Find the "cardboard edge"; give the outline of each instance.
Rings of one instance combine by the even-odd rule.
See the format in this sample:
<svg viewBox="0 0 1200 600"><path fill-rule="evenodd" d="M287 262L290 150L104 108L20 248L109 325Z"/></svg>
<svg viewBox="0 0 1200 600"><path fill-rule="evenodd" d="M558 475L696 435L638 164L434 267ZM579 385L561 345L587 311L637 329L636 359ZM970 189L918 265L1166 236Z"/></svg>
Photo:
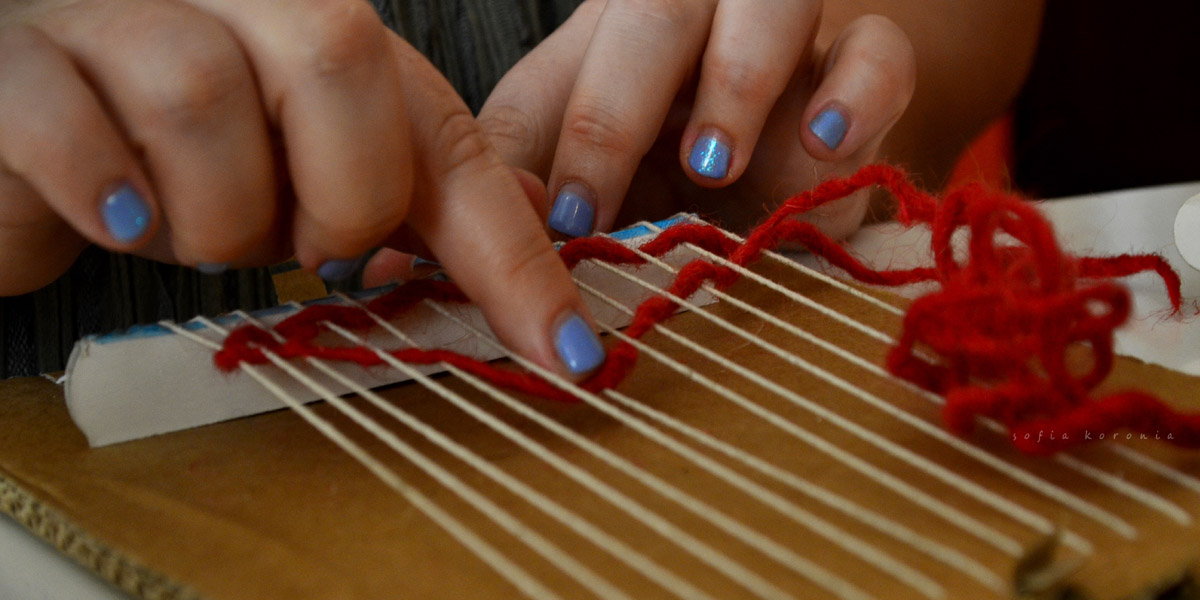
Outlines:
<svg viewBox="0 0 1200 600"><path fill-rule="evenodd" d="M203 600L202 596L194 590L162 573L153 570L134 558L106 544L86 531L57 510L47 505L10 478L0 472L0 511L14 519L19 525L51 545L60 553L132 597L144 600Z"/></svg>

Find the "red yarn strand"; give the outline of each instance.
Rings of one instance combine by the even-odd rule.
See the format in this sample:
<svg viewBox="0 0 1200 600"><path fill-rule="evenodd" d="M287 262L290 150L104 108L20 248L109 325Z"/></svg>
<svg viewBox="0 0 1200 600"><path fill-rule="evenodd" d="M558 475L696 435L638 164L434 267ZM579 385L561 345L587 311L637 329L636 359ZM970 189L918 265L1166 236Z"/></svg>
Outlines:
<svg viewBox="0 0 1200 600"><path fill-rule="evenodd" d="M1121 432L1191 448L1200 447L1200 415L1181 414L1148 393L1130 391L1092 399L1091 393L1110 373L1114 363L1112 332L1130 316L1129 294L1110 280L1147 271L1158 274L1177 313L1182 303L1179 277L1159 255L1072 258L1060 249L1049 223L1034 206L1020 198L970 185L939 199L915 187L900 168L872 164L849 177L829 180L786 201L739 245L714 226L687 223L667 229L639 249L658 258L684 243L695 244L744 268L784 242L798 244L864 283L890 287L935 280L941 288L914 301L905 316L902 335L886 361L891 373L947 396L943 414L948 427L959 434L969 433L977 417L995 418L1010 427L1015 447L1029 453L1051 453ZM935 267L900 270L872 270L813 225L792 218L873 185L887 190L895 198L897 219L906 226L929 226ZM327 345L317 340L331 322L353 331L367 331L377 324L365 310L344 306L314 304L273 327L285 340L249 324L233 331L213 360L220 369L230 372L243 363L263 364L267 349L285 358L311 357L374 366L384 363L372 348ZM533 374L506 369L449 351L408 349L390 351L398 360L415 364L449 363L501 387L549 399L570 401L575 398ZM386 319L393 319L425 299L462 304L469 299L452 283L423 280L406 284L371 301L366 309ZM636 252L608 238L576 238L559 251L569 269L586 260L634 266L646 263ZM686 299L708 281L723 289L739 280L735 270L697 259L683 267L666 291ZM618 386L636 365L638 351L623 341L609 347L606 362L581 386L592 392ZM625 334L636 339L676 312L677 305L658 295L640 303ZM1066 356L1074 347L1086 347L1091 359L1086 369L1073 371ZM952 236L964 227L970 234L965 260L956 259ZM939 355L941 364L929 363L915 353L922 346Z"/></svg>

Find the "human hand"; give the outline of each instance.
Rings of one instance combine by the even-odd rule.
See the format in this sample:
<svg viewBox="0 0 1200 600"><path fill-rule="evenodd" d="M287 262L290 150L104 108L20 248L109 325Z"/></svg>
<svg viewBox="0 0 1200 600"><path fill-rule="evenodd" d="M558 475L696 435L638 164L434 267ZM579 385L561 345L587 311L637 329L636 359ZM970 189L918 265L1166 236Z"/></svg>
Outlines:
<svg viewBox="0 0 1200 600"><path fill-rule="evenodd" d="M500 160L453 89L425 58L383 26L368 4L359 0L305 0L280 4L265 0L81 0L34 11L0 29L0 292L9 295L36 289L63 273L88 242L162 261L209 267L264 265L294 253L302 265L332 279L345 274L361 254L383 242L405 249L429 248L481 308L501 341L544 366L579 376L604 358L580 297L548 239L516 173Z"/></svg>
<svg viewBox="0 0 1200 600"><path fill-rule="evenodd" d="M620 0L587 0L567 22L510 71L491 94L478 119L506 162L545 177L554 199L548 208L550 228L574 237L610 229L615 223L691 209L737 229L760 220L764 204L777 202L832 174L845 174L874 159L885 136L903 112L913 94L916 67L912 45L898 26L882 16L838 17L821 24L821 3L810 0L715 0L636 2ZM812 218L830 234L843 236L858 228L867 206L862 195L826 208Z"/></svg>

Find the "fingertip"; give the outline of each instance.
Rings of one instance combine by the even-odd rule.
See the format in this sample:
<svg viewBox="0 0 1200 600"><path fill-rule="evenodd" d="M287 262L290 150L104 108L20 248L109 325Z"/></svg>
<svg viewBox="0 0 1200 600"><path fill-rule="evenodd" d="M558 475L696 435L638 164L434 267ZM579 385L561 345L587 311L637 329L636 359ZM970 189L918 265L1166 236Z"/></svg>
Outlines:
<svg viewBox="0 0 1200 600"><path fill-rule="evenodd" d="M606 358L606 352L597 334L589 323L578 313L572 311L561 317L554 331L554 346L558 359L566 373L573 378L581 378L593 372L603 364Z"/></svg>
<svg viewBox="0 0 1200 600"><path fill-rule="evenodd" d="M351 278L363 262L363 257L351 259L329 259L324 262L317 268L316 272L319 277L327 282L342 282Z"/></svg>
<svg viewBox="0 0 1200 600"><path fill-rule="evenodd" d="M844 141L850 128L850 120L846 109L835 104L831 104L823 108L808 122L807 130L820 145L815 153L836 153Z"/></svg>
<svg viewBox="0 0 1200 600"><path fill-rule="evenodd" d="M687 159L687 166L702 184L717 184L729 178L733 156L729 137L718 131L710 129L699 134L692 143Z"/></svg>
<svg viewBox="0 0 1200 600"><path fill-rule="evenodd" d="M548 227L555 231L573 237L585 237L592 234L595 223L595 207L593 194L584 186L578 183L569 183L561 186L547 220Z"/></svg>
<svg viewBox="0 0 1200 600"><path fill-rule="evenodd" d="M865 148L873 148L898 120L911 99L915 83L915 60L911 44L903 31L887 18L866 15L857 19L845 28L834 43L826 59L824 72L805 112L801 135L803 145L817 160L830 161L845 159Z"/></svg>
<svg viewBox="0 0 1200 600"><path fill-rule="evenodd" d="M111 187L102 194L100 210L102 221L107 232L113 241L120 245L131 245L148 238L154 222L154 212L146 196L129 181L125 181Z"/></svg>
<svg viewBox="0 0 1200 600"><path fill-rule="evenodd" d="M441 265L433 260L426 259L418 255L403 252L389 248L381 248L367 261L363 269L362 279L363 287L368 288L403 282L432 275L442 270Z"/></svg>

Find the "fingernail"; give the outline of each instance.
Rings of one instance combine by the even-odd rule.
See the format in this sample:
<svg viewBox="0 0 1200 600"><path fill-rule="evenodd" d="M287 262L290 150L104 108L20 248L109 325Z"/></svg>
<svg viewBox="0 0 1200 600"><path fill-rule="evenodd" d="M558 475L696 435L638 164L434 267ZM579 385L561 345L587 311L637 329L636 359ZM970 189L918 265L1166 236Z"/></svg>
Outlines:
<svg viewBox="0 0 1200 600"><path fill-rule="evenodd" d="M551 229L573 237L583 237L592 234L595 214L594 207L588 199L589 194L585 188L578 184L567 184L560 189L548 219L548 224Z"/></svg>
<svg viewBox="0 0 1200 600"><path fill-rule="evenodd" d="M141 237L147 230L150 224L151 212L147 204L140 194L130 184L125 183L104 198L101 211L104 223L110 235L119 242L124 243L131 242Z"/></svg>
<svg viewBox="0 0 1200 600"><path fill-rule="evenodd" d="M414 268L426 266L432 267L441 268L441 263L431 260L415 255L410 265Z"/></svg>
<svg viewBox="0 0 1200 600"><path fill-rule="evenodd" d="M567 369L573 375L580 375L591 371L600 366L605 360L605 352L598 337L584 319L578 315L572 315L559 326L555 339L555 346L560 358Z"/></svg>
<svg viewBox="0 0 1200 600"><path fill-rule="evenodd" d="M712 134L705 134L698 138L692 148L689 158L689 165L693 171L704 177L712 179L724 179L728 174L731 157L729 147Z"/></svg>
<svg viewBox="0 0 1200 600"><path fill-rule="evenodd" d="M359 259L335 259L327 261L317 268L317 273L320 278L326 281L335 282L339 282L349 278L353 274L359 263Z"/></svg>
<svg viewBox="0 0 1200 600"><path fill-rule="evenodd" d="M827 108L816 116L809 124L809 129L831 150L836 149L843 140L848 128L846 119L839 110L832 108Z"/></svg>
<svg viewBox="0 0 1200 600"><path fill-rule="evenodd" d="M203 274L210 275L218 275L223 273L228 269L229 265L226 263L200 263L195 266L196 270Z"/></svg>

